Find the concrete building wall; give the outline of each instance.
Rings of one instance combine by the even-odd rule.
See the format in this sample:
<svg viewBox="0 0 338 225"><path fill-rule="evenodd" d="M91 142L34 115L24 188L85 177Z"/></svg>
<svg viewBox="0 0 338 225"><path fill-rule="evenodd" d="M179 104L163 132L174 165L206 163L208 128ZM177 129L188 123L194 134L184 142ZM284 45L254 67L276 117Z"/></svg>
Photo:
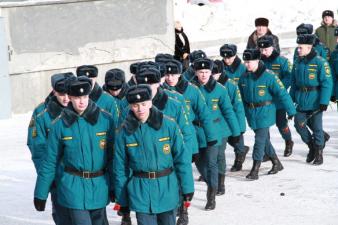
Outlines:
<svg viewBox="0 0 338 225"><path fill-rule="evenodd" d="M9 48L9 70L11 85L12 113L23 113L31 110L50 92L50 76L55 73L66 71L74 71L77 66L85 64L96 64L99 69L99 82L102 83L106 71L111 68L116 67L124 69L129 77L129 64L138 60L152 59L158 52L173 53L174 48L173 15L173 7L172 0L116 0L112 1L106 0L82 0L62 1L40 1L0 2L0 15L4 17Z"/></svg>

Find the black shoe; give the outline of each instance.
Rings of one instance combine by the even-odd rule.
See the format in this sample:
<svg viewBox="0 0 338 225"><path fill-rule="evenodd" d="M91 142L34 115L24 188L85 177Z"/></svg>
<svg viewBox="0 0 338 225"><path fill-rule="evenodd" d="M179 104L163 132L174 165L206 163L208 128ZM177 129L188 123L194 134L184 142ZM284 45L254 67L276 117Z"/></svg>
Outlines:
<svg viewBox="0 0 338 225"><path fill-rule="evenodd" d="M262 162L265 162L270 161L270 157L269 156L265 154L263 158Z"/></svg>
<svg viewBox="0 0 338 225"><path fill-rule="evenodd" d="M307 163L311 163L314 159L315 158L315 154L314 145L312 141L309 143L308 142L309 153L307 155L306 161Z"/></svg>
<svg viewBox="0 0 338 225"><path fill-rule="evenodd" d="M289 141L285 141L285 144L284 157L288 157L292 154L294 143L292 140L287 140Z"/></svg>
<svg viewBox="0 0 338 225"><path fill-rule="evenodd" d="M271 157L271 161L273 165L272 168L268 173L269 174L275 174L284 169L283 166L279 160L276 154L275 156Z"/></svg>
<svg viewBox="0 0 338 225"><path fill-rule="evenodd" d="M326 144L326 142L328 142L330 138L330 136L327 132L323 131L324 135L324 143L323 150L325 148Z"/></svg>
<svg viewBox="0 0 338 225"><path fill-rule="evenodd" d="M244 153L235 153L235 159L234 164L231 168L230 171L233 172L241 171L242 170L242 166L245 160L246 156L247 152L248 154L249 148L248 146L244 146Z"/></svg>
<svg viewBox="0 0 338 225"><path fill-rule="evenodd" d="M225 179L225 175L221 174L219 174L218 177L218 189L216 194L217 196L224 195L225 193L225 183L224 185Z"/></svg>
<svg viewBox="0 0 338 225"><path fill-rule="evenodd" d="M186 209L183 205L181 206L180 207L178 211L179 211L179 219L178 217L177 221L176 225L187 225L189 222L188 212L187 207Z"/></svg>
<svg viewBox="0 0 338 225"><path fill-rule="evenodd" d="M131 218L130 219L130 214L126 214L122 216L121 225L132 225Z"/></svg>
<svg viewBox="0 0 338 225"><path fill-rule="evenodd" d="M205 210L209 211L210 210L214 210L216 206L216 203L215 198L217 190L214 188L208 187L207 194L207 204L206 202Z"/></svg>
<svg viewBox="0 0 338 225"><path fill-rule="evenodd" d="M323 148L320 146L314 145L315 153L315 157L313 163L315 165L319 165L323 164Z"/></svg>
<svg viewBox="0 0 338 225"><path fill-rule="evenodd" d="M259 170L261 163L261 161L254 160L253 162L253 166L250 172L246 177L248 179L252 180L256 180L260 177L258 177Z"/></svg>

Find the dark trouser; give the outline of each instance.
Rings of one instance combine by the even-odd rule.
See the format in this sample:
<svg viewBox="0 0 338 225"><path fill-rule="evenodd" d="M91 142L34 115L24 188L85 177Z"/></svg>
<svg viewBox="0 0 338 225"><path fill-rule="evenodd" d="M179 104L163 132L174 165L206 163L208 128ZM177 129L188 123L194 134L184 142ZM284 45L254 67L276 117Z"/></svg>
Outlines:
<svg viewBox="0 0 338 225"><path fill-rule="evenodd" d="M288 125L288 121L286 115L286 111L283 109L278 109L276 112L276 126L277 126L280 133L282 137L285 141L289 141L293 139L292 138L290 130Z"/></svg>
<svg viewBox="0 0 338 225"><path fill-rule="evenodd" d="M225 175L226 171L226 160L225 151L227 142L227 138L223 138L222 140L222 144L219 147L217 159L218 169L218 173L222 175Z"/></svg>
<svg viewBox="0 0 338 225"><path fill-rule="evenodd" d="M299 133L303 141L307 144L308 144L313 140L315 145L319 146L323 146L324 144L324 136L322 123L322 119L323 113L319 112L315 114L310 118L307 121L307 118L314 112L298 112L295 116L294 124L297 132ZM311 134L310 130L312 131L313 135Z"/></svg>
<svg viewBox="0 0 338 225"><path fill-rule="evenodd" d="M68 209L69 214L71 219L71 223L63 223L63 225L69 224L74 225L106 225L108 220L107 219L106 210L105 206L104 208L92 210L88 210Z"/></svg>
<svg viewBox="0 0 338 225"><path fill-rule="evenodd" d="M196 166L203 178L206 182L208 186L215 188L218 186L218 163L217 165L218 154L220 146L211 146L206 149L199 152L200 155L198 160L196 162Z"/></svg>
<svg viewBox="0 0 338 225"><path fill-rule="evenodd" d="M269 128L262 128L254 130L255 134L255 141L253 151L253 156L252 154L253 160L259 161L262 161L265 153L267 156L272 157L276 155L275 150L272 145L270 141L270 139Z"/></svg>
<svg viewBox="0 0 338 225"><path fill-rule="evenodd" d="M70 220L70 216L68 212L68 209L61 206L57 203L57 195L56 190L57 189L53 188L50 193L51 193L52 209L52 216L55 224L58 225L71 224Z"/></svg>
<svg viewBox="0 0 338 225"><path fill-rule="evenodd" d="M157 214L153 214L141 213L136 212L136 216L137 222L138 225L175 225L176 223L176 217L173 209L172 211L169 211Z"/></svg>
<svg viewBox="0 0 338 225"><path fill-rule="evenodd" d="M228 143L234 148L234 152L237 153L239 153L240 154L245 152L244 137L242 133L240 136L240 138L239 142L235 144L233 141L232 137L229 137L228 139Z"/></svg>

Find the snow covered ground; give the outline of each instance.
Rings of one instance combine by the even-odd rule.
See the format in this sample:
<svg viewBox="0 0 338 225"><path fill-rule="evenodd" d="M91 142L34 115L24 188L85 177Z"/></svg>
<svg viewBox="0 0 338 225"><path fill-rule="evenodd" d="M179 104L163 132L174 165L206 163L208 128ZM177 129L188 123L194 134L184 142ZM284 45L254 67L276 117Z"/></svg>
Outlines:
<svg viewBox="0 0 338 225"><path fill-rule="evenodd" d="M208 212L204 211L206 190L205 183L195 181L195 194L190 211L190 225L203 225L207 224L222 225L269 225L273 224L280 225L310 225L314 224L327 225L337 224L338 218L338 122L338 116L336 107L332 105L324 117L324 128L332 136L324 152L324 164L320 166L315 166L304 163L308 148L301 142L299 135L295 132L292 121L291 126L295 143L293 156L286 158L282 157L284 144L275 126L271 130L271 138L285 169L276 175L266 175L271 166L270 162L263 163L260 172L260 179L256 181L246 181L245 176L252 167L251 150L244 165L244 170L236 173L228 172L226 179L226 194L217 198L216 210ZM48 204L45 212L36 212L33 205L33 193L36 177L28 148L26 146L26 131L30 118L29 114L15 115L10 119L0 121L0 225L28 225L53 224L51 217L51 208ZM118 225L120 219L112 209L112 204L107 207L110 224ZM226 151L228 168L232 166L234 152L230 146ZM250 129L245 135L245 143L252 148L253 142L253 133ZM132 224L136 224L134 215ZM195 170L195 179L198 176ZM286 193L282 197L281 193Z"/></svg>

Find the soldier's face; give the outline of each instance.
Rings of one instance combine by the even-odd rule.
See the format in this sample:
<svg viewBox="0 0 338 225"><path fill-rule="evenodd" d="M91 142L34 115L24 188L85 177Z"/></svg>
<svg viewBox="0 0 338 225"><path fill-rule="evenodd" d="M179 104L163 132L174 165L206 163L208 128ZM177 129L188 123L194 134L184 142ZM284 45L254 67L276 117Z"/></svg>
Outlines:
<svg viewBox="0 0 338 225"><path fill-rule="evenodd" d="M179 80L180 76L180 74L166 74L165 76L165 80L168 85L172 87L176 86Z"/></svg>
<svg viewBox="0 0 338 225"><path fill-rule="evenodd" d="M152 106L152 101L145 101L138 103L130 104L130 108L132 112L133 112L135 116L139 121L144 122L148 119L150 113L150 109Z"/></svg>
<svg viewBox="0 0 338 225"><path fill-rule="evenodd" d="M247 60L249 61L244 61L244 63L248 71L253 72L255 72L257 70L258 66L259 60Z"/></svg>
<svg viewBox="0 0 338 225"><path fill-rule="evenodd" d="M233 63L235 58L236 58L236 55L228 58L224 58L224 60L225 64L229 66L233 64L231 63Z"/></svg>
<svg viewBox="0 0 338 225"><path fill-rule="evenodd" d="M299 44L297 49L298 53L299 56L301 57L305 56L309 54L312 48L312 46L310 45L303 44Z"/></svg>
<svg viewBox="0 0 338 225"><path fill-rule="evenodd" d="M89 95L86 95L82 96L69 96L70 98L71 104L72 102L73 107L77 113L81 115L86 109L88 107L89 99Z"/></svg>
<svg viewBox="0 0 338 225"><path fill-rule="evenodd" d="M331 25L333 22L333 18L330 16L325 16L323 19L323 20L326 26L327 25Z"/></svg>
<svg viewBox="0 0 338 225"><path fill-rule="evenodd" d="M271 56L271 55L273 51L273 47L271 46L272 47L264 48L260 48L260 50L261 54L267 57Z"/></svg>
<svg viewBox="0 0 338 225"><path fill-rule="evenodd" d="M68 95L67 94L54 91L54 96L56 96L57 100L62 106L66 107L68 104L70 100Z"/></svg>
<svg viewBox="0 0 338 225"><path fill-rule="evenodd" d="M118 96L121 91L121 89L115 90L109 90L111 89L108 90L111 95L114 96Z"/></svg>
<svg viewBox="0 0 338 225"><path fill-rule="evenodd" d="M268 30L268 27L264 26L257 26L256 28L257 34L258 36L262 36L266 34Z"/></svg>
<svg viewBox="0 0 338 225"><path fill-rule="evenodd" d="M198 76L198 80L200 84L204 85L209 81L211 74L211 70L207 69L200 69L202 70L197 70L196 73L197 78Z"/></svg>
<svg viewBox="0 0 338 225"><path fill-rule="evenodd" d="M216 73L218 74L214 74L212 75L215 80L218 81L221 74L222 73Z"/></svg>

